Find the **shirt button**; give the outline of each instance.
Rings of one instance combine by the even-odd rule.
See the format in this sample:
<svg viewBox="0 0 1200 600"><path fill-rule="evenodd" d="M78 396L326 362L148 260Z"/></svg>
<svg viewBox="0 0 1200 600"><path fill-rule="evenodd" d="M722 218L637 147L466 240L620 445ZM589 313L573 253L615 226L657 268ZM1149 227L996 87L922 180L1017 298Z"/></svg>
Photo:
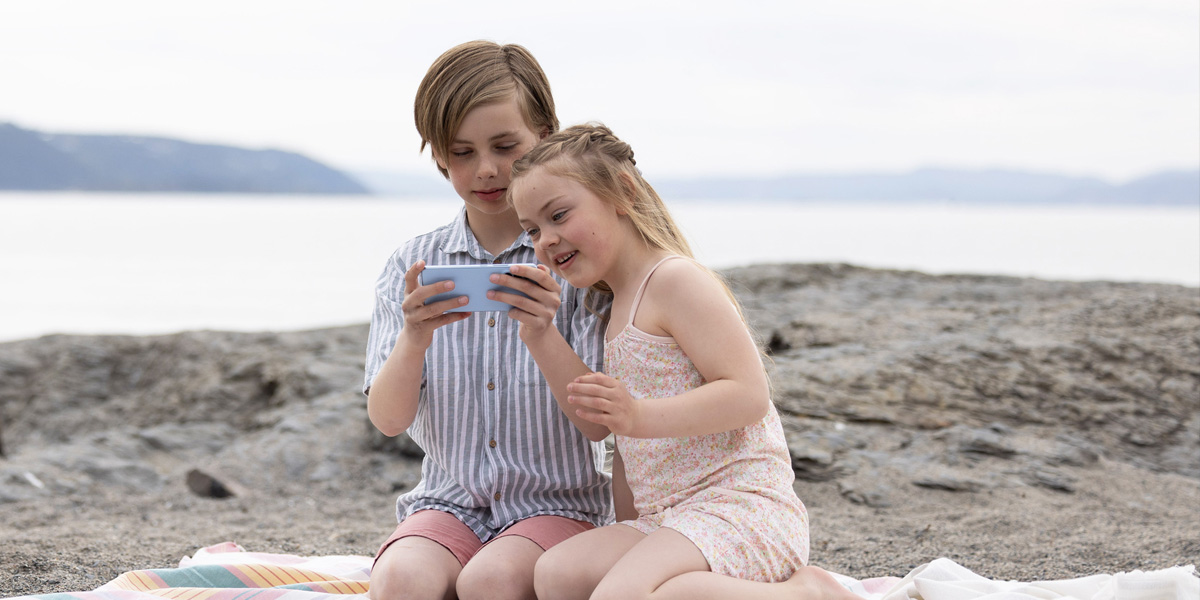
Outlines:
<svg viewBox="0 0 1200 600"><path fill-rule="evenodd" d="M495 389L495 384L492 382L488 382L487 386L487 390L492 391Z"/></svg>
<svg viewBox="0 0 1200 600"><path fill-rule="evenodd" d="M498 447L497 446L497 443L494 439L489 441L489 447L494 448Z"/></svg>
<svg viewBox="0 0 1200 600"><path fill-rule="evenodd" d="M494 327L496 323L495 318L489 318L488 322L488 326L490 327Z"/></svg>
<svg viewBox="0 0 1200 600"><path fill-rule="evenodd" d="M494 500L499 501L501 498L501 494L500 492L496 492L494 495Z"/></svg>

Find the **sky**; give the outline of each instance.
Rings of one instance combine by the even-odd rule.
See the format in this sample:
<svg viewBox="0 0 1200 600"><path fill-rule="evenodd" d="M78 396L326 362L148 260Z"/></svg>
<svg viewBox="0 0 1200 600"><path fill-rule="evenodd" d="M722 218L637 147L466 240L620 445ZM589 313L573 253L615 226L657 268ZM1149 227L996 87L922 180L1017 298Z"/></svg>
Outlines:
<svg viewBox="0 0 1200 600"><path fill-rule="evenodd" d="M103 133L178 137L189 141L295 151L345 170L435 173L412 125L412 99L430 62L451 46L474 38L521 44L534 53L549 76L563 125L601 120L632 145L646 175L674 177L803 173L902 172L923 167L1017 169L1098 177L1117 183L1161 170L1200 168L1200 2L1191 0L872 0L735 2L626 0L574 4L557 0L493 2L258 0L175 2L156 0L40 0L33 2L0 2L0 122L56 133Z"/></svg>

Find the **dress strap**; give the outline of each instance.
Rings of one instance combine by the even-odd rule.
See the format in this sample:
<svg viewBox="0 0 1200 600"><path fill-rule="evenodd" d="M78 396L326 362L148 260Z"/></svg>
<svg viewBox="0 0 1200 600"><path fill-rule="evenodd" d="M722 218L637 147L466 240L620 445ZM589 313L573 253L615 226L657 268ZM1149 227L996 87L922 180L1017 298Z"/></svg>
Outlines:
<svg viewBox="0 0 1200 600"><path fill-rule="evenodd" d="M638 289L630 309L630 313L627 326L633 325L636 314L649 280L655 271L664 263L668 260L685 257L678 255L670 255L662 259L651 268L641 283Z"/></svg>

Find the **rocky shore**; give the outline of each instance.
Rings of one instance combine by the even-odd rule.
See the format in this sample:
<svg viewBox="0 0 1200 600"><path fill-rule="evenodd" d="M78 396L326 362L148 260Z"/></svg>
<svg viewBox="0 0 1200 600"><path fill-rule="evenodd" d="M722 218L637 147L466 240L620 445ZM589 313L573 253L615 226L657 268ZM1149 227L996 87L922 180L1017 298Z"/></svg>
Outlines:
<svg viewBox="0 0 1200 600"><path fill-rule="evenodd" d="M757 265L726 272L771 357L774 392L788 433L799 494L811 511L813 563L856 578L902 574L941 555L995 579L1051 579L1200 563L1200 290L1178 286L927 274L824 265ZM200 547L231 540L253 551L370 555L394 525L393 498L419 479L419 448L372 432L360 391L367 326L310 331L261 333L193 332L147 337L58 335L0 344L0 596L92 589L127 570L170 567Z"/></svg>

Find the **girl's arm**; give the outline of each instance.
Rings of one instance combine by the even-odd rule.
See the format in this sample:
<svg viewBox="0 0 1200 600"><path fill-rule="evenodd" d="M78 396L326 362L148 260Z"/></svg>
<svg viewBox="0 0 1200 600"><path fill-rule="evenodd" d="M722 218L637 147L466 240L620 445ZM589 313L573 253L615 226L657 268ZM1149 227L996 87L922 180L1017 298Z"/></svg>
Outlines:
<svg viewBox="0 0 1200 600"><path fill-rule="evenodd" d="M444 325L466 319L470 313L444 313L465 301L466 297L450 298L425 307L424 301L433 295L453 289L453 282L443 282L419 287L417 277L425 266L425 261L418 261L405 273L405 290L402 304L403 324L392 350L368 390L368 414L371 421L384 435L394 436L406 430L414 420L419 402L425 352L432 342L433 331Z"/></svg>
<svg viewBox="0 0 1200 600"><path fill-rule="evenodd" d="M516 277L505 275L493 275L494 281L526 293L530 299L503 292L489 292L488 298L504 301L515 306L508 315L520 322L519 335L540 369L561 409L571 422L591 441L601 441L611 433L607 427L581 418L574 407L567 403L567 387L574 379L591 371L554 325L554 318L561 303L561 288L543 264L538 267L514 266L511 273Z"/></svg>
<svg viewBox="0 0 1200 600"><path fill-rule="evenodd" d="M581 411L581 418L607 427L617 434L642 438L687 437L734 430L756 423L766 415L771 401L769 387L759 351L742 319L720 283L704 269L689 261L678 260L665 263L651 277L636 317L637 326L647 333L673 337L707 382L703 385L671 398L633 399L622 382L603 374L588 374L569 385L569 401Z"/></svg>

